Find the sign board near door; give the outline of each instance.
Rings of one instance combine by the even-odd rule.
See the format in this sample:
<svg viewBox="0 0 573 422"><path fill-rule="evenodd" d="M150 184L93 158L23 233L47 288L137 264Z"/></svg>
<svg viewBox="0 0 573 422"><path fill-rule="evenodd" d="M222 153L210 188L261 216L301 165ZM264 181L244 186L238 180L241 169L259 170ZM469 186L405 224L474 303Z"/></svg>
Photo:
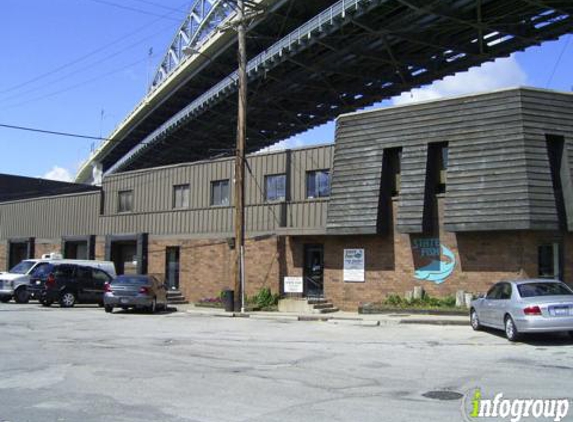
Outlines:
<svg viewBox="0 0 573 422"><path fill-rule="evenodd" d="M287 293L303 293L303 277L284 277L284 292Z"/></svg>
<svg viewBox="0 0 573 422"><path fill-rule="evenodd" d="M344 249L344 263L343 278L345 282L365 282L365 254L364 249Z"/></svg>

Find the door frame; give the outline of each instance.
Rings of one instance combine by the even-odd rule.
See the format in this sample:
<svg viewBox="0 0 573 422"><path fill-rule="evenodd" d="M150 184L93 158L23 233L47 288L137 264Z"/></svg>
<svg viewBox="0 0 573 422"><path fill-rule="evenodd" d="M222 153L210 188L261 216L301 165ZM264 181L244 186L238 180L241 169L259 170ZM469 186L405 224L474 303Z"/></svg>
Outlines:
<svg viewBox="0 0 573 422"><path fill-rule="evenodd" d="M318 243L309 243L303 245L303 297L324 297L324 267L325 269L324 260L324 244ZM308 284L307 280L308 276L307 277L309 266L308 257L309 251L314 250L320 250L321 254L321 262L322 272L321 289L317 295L309 295L310 290Z"/></svg>

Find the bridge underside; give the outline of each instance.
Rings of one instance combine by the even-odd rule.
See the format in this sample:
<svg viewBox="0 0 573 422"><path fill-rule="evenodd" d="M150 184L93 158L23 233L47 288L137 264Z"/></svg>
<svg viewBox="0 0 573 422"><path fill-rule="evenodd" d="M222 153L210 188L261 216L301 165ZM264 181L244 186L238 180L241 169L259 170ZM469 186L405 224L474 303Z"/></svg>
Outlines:
<svg viewBox="0 0 573 422"><path fill-rule="evenodd" d="M248 151L254 151L331 120L341 113L350 112L452 74L563 35L573 29L573 4L568 0L463 0L457 1L389 0L376 2L364 2L364 9L327 24L260 71L250 73L248 108ZM236 126L236 87L227 90L214 101L159 131L145 133L133 131L131 139L107 158L103 169L111 167L117 159L138 142L144 141L145 145L113 170L122 171L204 159L218 155L234 153ZM153 117L168 122L174 110L166 111Z"/></svg>

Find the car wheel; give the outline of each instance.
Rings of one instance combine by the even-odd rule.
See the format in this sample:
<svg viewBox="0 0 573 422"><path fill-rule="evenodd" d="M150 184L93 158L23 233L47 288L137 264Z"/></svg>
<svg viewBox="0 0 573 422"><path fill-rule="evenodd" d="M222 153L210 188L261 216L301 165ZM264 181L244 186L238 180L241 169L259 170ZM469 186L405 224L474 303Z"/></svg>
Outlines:
<svg viewBox="0 0 573 422"><path fill-rule="evenodd" d="M505 333L508 340L513 342L518 340L519 338L519 333L511 316L507 315L505 319Z"/></svg>
<svg viewBox="0 0 573 422"><path fill-rule="evenodd" d="M15 291L14 296L16 303L23 304L28 303L30 298L28 293L25 287L21 287Z"/></svg>
<svg viewBox="0 0 573 422"><path fill-rule="evenodd" d="M53 302L51 301L44 300L40 302L43 307L49 307L51 306Z"/></svg>
<svg viewBox="0 0 573 422"><path fill-rule="evenodd" d="M104 308L105 312L108 313L112 313L113 311L113 306L107 305L105 305Z"/></svg>
<svg viewBox="0 0 573 422"><path fill-rule="evenodd" d="M61 307L68 308L72 307L76 304L76 299L75 295L71 292L66 291L64 292L63 292L60 298L60 303Z"/></svg>
<svg viewBox="0 0 573 422"><path fill-rule="evenodd" d="M4 303L8 303L10 301L11 297L9 296L2 296L4 297L0 297L0 302Z"/></svg>
<svg viewBox="0 0 573 422"><path fill-rule="evenodd" d="M472 329L476 331L481 330L482 326L481 326L477 312L475 309L472 309L470 313L470 322Z"/></svg>
<svg viewBox="0 0 573 422"><path fill-rule="evenodd" d="M156 298L154 298L151 304L148 309L149 313L154 314L156 313L157 309L157 303Z"/></svg>

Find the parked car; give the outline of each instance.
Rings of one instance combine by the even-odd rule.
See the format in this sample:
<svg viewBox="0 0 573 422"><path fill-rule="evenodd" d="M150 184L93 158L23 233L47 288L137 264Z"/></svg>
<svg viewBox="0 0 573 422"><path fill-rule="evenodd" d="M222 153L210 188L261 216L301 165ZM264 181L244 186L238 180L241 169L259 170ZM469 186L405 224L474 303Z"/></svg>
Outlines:
<svg viewBox="0 0 573 422"><path fill-rule="evenodd" d="M149 275L120 275L105 286L104 301L104 310L109 313L113 312L114 307L119 307L123 309L134 308L147 310L153 314L158 310L164 310L167 306L167 287L153 276Z"/></svg>
<svg viewBox="0 0 573 422"><path fill-rule="evenodd" d="M471 302L470 313L470 321L473 329L478 330L483 326L504 330L509 341L517 341L522 334L529 333L552 332L568 332L573 338L573 290L561 281L544 279L531 279L516 281L505 281L495 284L486 295Z"/></svg>
<svg viewBox="0 0 573 422"><path fill-rule="evenodd" d="M54 302L58 302L61 307L72 307L77 303L96 303L103 306L104 285L112 280L112 276L103 270L89 266L65 263L60 264L53 264L52 269L45 282L40 297L40 302L45 306L51 306Z"/></svg>
<svg viewBox="0 0 573 422"><path fill-rule="evenodd" d="M0 273L0 302L8 302L13 298L18 303L26 303L31 299L38 299L43 290L44 284L49 274L52 270L52 264L70 264L83 265L101 269L114 277L116 274L114 263L109 261L83 260L62 259L62 255L53 253L45 255L42 259L30 259L22 261L7 272Z"/></svg>

